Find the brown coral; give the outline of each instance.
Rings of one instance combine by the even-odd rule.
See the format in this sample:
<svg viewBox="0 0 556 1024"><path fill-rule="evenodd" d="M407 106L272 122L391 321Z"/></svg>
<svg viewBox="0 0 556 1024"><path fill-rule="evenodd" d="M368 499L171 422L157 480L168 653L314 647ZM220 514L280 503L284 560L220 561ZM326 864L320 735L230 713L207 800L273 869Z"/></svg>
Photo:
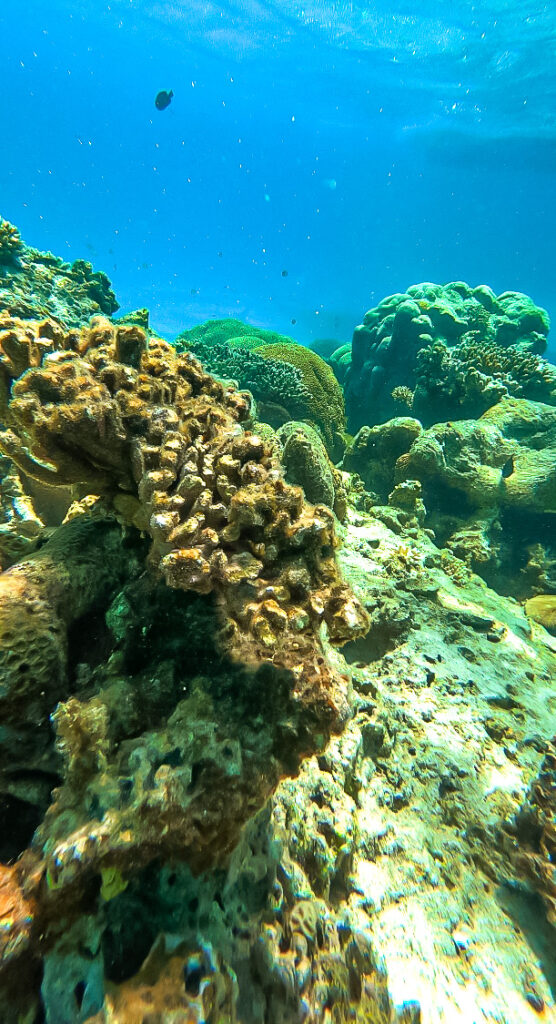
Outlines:
<svg viewBox="0 0 556 1024"><path fill-rule="evenodd" d="M60 337L59 328L5 322L0 341L5 376L14 378L6 411L7 429L0 436L1 448L29 475L54 485L78 484L91 492L131 494L139 500L140 510L135 521L152 536L151 564L159 569L170 586L206 593L216 591L224 612L228 649L243 660L272 661L306 674L315 631L324 620L333 641L343 642L366 625L364 616L339 578L334 555L335 539L333 518L327 510L304 505L301 489L285 484L272 446L239 425L249 416L248 397L213 380L189 354L177 355L172 347L157 339L147 350L144 331L136 327L117 327L98 317L87 330ZM42 339L50 334L59 348L43 357ZM316 676L324 676L315 663Z"/></svg>
<svg viewBox="0 0 556 1024"><path fill-rule="evenodd" d="M199 870L233 848L243 822L265 801L282 774L297 770L300 758L320 746L345 713L345 680L338 678L324 654L320 628L325 624L332 642L341 643L367 628L368 618L338 574L334 517L328 508L305 505L301 489L286 484L273 446L242 426L249 414L249 398L205 374L196 360L157 340L147 347L144 331L135 326L116 326L100 318L79 333L62 334L56 325L3 321L0 350L5 386L5 428L0 437L1 447L29 476L55 486L72 485L82 494L101 492L123 518L151 536L150 567L171 587L201 595L214 594L220 611L221 651L253 669L215 689L201 683L189 692L175 680L172 713L161 713L146 732L121 716L122 690L117 685L60 703L53 717L66 776L18 869L26 896L38 899L35 934L47 935L61 914L76 913L94 875L117 871L125 877L157 855L182 857ZM38 698L43 722L63 693L65 625L81 606L74 594L75 582L49 569L47 544L34 560L21 563L0 579L17 602L3 605L2 625L11 632L4 645L5 657L17 658L12 671L21 673L23 636L28 658L21 678ZM45 619L44 642L55 646L56 664L40 655L36 680L27 670L37 655L36 637L25 630L29 585ZM83 544L74 549L76 579L102 572L93 558L80 567ZM50 545L82 524L80 515L58 531ZM9 712L17 718L17 679ZM48 618L61 626L52 636ZM21 695L21 708L30 701L28 691Z"/></svg>
<svg viewBox="0 0 556 1024"><path fill-rule="evenodd" d="M526 800L513 823L508 826L508 830L512 836L511 857L519 872L526 877L541 896L545 904L549 922L556 926L556 876L555 872L556 854L556 737L554 737L548 747L538 775L533 781Z"/></svg>

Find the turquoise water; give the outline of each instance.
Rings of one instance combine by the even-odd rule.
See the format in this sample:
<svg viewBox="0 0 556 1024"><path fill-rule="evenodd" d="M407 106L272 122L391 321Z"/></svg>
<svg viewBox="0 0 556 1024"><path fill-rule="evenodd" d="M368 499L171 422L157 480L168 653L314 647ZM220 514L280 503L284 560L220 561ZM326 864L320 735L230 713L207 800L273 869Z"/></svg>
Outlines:
<svg viewBox="0 0 556 1024"><path fill-rule="evenodd" d="M523 291L554 313L556 306L552 248L555 231L556 125L555 7L551 4L523 2L379 3L196 3L119 0L92 2L27 0L2 4L0 27L4 43L0 110L5 148L0 173L1 214L18 225L27 242L69 258L86 257L110 275L123 310L147 304L154 327L169 336L210 316L232 315L294 335L302 341L329 336L348 341L363 312L385 295L422 280L462 280ZM173 89L173 103L163 112L153 102L160 89Z"/></svg>

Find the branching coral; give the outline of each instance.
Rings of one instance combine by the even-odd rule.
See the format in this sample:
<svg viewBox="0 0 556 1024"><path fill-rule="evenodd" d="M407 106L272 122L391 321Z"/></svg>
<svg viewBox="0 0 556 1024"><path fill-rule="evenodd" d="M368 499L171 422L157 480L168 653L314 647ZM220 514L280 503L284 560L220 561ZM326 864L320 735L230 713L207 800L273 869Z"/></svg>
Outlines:
<svg viewBox="0 0 556 1024"><path fill-rule="evenodd" d="M419 352L417 358L415 408L425 423L429 423L446 418L465 418L478 417L503 398L510 396L521 397L556 405L556 368L532 352L512 346L503 346L493 341L486 341L472 331L458 344L451 348L439 341Z"/></svg>

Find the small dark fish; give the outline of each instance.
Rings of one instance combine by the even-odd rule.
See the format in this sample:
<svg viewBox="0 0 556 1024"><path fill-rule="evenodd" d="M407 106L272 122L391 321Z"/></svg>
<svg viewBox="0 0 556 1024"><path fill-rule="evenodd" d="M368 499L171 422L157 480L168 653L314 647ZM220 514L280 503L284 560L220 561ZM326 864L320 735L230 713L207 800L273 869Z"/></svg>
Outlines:
<svg viewBox="0 0 556 1024"><path fill-rule="evenodd" d="M217 254L218 257L222 257L223 254L222 251L219 251Z"/></svg>
<svg viewBox="0 0 556 1024"><path fill-rule="evenodd" d="M285 268L284 270L282 270L281 275L282 277L286 277L288 276L288 272Z"/></svg>
<svg viewBox="0 0 556 1024"><path fill-rule="evenodd" d="M155 99L155 105L157 109L161 111L168 107L171 102L173 95L173 90L168 91L162 90L157 95Z"/></svg>
<svg viewBox="0 0 556 1024"><path fill-rule="evenodd" d="M291 324L294 325L296 324L296 319L294 318L291 319Z"/></svg>

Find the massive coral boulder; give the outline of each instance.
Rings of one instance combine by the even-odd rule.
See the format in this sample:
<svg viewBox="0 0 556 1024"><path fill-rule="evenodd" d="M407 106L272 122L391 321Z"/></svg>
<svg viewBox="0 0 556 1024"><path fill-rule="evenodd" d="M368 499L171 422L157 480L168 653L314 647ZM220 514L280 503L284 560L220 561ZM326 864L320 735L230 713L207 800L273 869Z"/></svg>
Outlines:
<svg viewBox="0 0 556 1024"><path fill-rule="evenodd" d="M77 509L42 550L1 575L5 721L21 732L32 715L46 727L40 762L61 779L53 802L18 867L18 879L32 908L34 942L55 934L62 905L66 921L77 916L99 876L105 891L157 856L181 857L199 871L232 849L244 822L264 803L282 775L296 771L302 758L318 747L345 721L347 680L326 653L325 638L339 646L368 628L369 617L338 574L334 517L328 507L307 505L301 488L286 484L275 445L249 430L250 398L206 374L196 360L160 340L150 341L141 329L98 319L80 331L64 332L52 321L26 322L0 317L0 359L4 429L0 435L0 446L26 476L47 485L103 495L99 521ZM161 662L146 673L135 644L128 648L116 608L108 616L113 639L99 631L104 660L96 670L75 666L75 639L72 674L66 673L70 632L91 606L89 582L101 607L110 598L102 579L113 587L115 566L130 562L124 544L118 561L101 544L91 549L78 531L104 529L121 539L114 520L104 521L111 509L123 524L149 535L151 576L129 584L120 595L125 607L155 608L152 586L178 591L173 603L184 615L178 647L188 647L191 661L158 653ZM56 730L56 762L48 728L49 712ZM12 950L15 940L10 931L4 948ZM188 615L196 625L194 634L187 629Z"/></svg>
<svg viewBox="0 0 556 1024"><path fill-rule="evenodd" d="M277 438L281 448L281 460L284 465L288 482L300 485L303 489L307 500L314 504L323 504L332 509L341 521L345 518L347 508L346 493L341 474L331 461L319 432L309 424L304 422L288 421L277 432Z"/></svg>
<svg viewBox="0 0 556 1024"><path fill-rule="evenodd" d="M422 432L422 426L417 419L410 417L396 417L386 423L372 427L363 426L348 444L341 466L346 471L359 474L367 489L385 502L395 483L395 467L398 459L407 452Z"/></svg>
<svg viewBox="0 0 556 1024"><path fill-rule="evenodd" d="M397 414L400 388L415 393L414 412L428 425L436 420L479 415L500 398L510 394L548 401L555 394L556 378L545 362L535 357L544 353L549 326L548 314L526 296L516 292L506 292L497 297L486 285L472 288L462 281L443 285L424 283L411 286L406 292L387 297L365 315L363 323L354 330L350 363L345 348L331 357L332 366L338 365L345 385L349 427L354 431L364 424L375 425Z"/></svg>
<svg viewBox="0 0 556 1024"><path fill-rule="evenodd" d="M463 420L436 424L423 431L397 460L395 469L396 481L418 480L421 484L427 512L427 525L434 530L439 544L446 545L497 589L523 597L555 587L553 518L556 510L556 408L544 404L510 397L501 400L478 420ZM373 430L385 431L389 424Z"/></svg>

